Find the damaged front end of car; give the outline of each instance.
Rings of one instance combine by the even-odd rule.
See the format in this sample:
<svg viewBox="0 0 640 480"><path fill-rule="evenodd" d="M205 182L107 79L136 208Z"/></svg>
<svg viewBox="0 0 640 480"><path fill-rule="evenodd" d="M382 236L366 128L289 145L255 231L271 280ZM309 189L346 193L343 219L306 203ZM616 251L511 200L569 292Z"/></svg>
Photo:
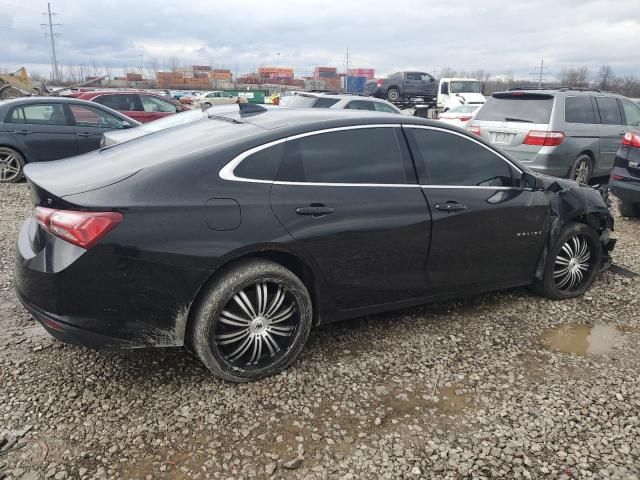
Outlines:
<svg viewBox="0 0 640 480"><path fill-rule="evenodd" d="M548 197L549 207L546 230L548 234L548 241L541 256L536 273L536 278L541 279L544 272L544 268L550 246L555 244L564 226L570 222L579 222L590 226L599 234L602 245L602 258L601 269L608 269L611 264L611 253L615 246L616 240L610 236L614 230L614 218L610 212L609 187L596 185L592 187L568 180L535 174L535 189L544 193Z"/></svg>

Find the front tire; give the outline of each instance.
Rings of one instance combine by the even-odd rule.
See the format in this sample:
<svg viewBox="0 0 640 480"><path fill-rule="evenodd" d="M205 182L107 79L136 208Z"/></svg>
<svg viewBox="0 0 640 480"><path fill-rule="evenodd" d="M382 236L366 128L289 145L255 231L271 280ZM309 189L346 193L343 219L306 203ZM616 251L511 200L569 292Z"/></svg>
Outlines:
<svg viewBox="0 0 640 480"><path fill-rule="evenodd" d="M621 200L620 199L618 206L619 211L622 216L627 217L640 217L640 204L637 204Z"/></svg>
<svg viewBox="0 0 640 480"><path fill-rule="evenodd" d="M8 147L0 147L0 183L17 183L23 179L23 170L26 162L24 158L20 153L13 149Z"/></svg>
<svg viewBox="0 0 640 480"><path fill-rule="evenodd" d="M582 295L590 288L594 281L602 260L602 245L598 234L593 228L585 224L575 222L571 222L564 227L555 243L549 251L546 259L543 277L534 284L535 291L548 298L557 300L573 298Z"/></svg>
<svg viewBox="0 0 640 480"><path fill-rule="evenodd" d="M204 110L208 109L212 107L212 104L207 102L202 105L203 110Z"/></svg>
<svg viewBox="0 0 640 480"><path fill-rule="evenodd" d="M244 382L256 380L279 372L288 367L298 356L307 340L312 324L312 306L310 296L303 282L291 271L276 263L263 260L245 260L215 278L205 290L195 309L194 324L191 334L192 346L200 359L217 377L234 382Z"/></svg>

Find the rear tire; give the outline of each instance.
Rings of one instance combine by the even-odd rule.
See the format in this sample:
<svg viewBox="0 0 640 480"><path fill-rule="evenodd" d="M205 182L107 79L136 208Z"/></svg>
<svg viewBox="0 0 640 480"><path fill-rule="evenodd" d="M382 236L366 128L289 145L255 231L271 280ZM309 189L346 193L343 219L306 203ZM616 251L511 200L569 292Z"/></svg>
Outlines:
<svg viewBox="0 0 640 480"><path fill-rule="evenodd" d="M203 110L205 110L211 108L212 104L207 102L202 105Z"/></svg>
<svg viewBox="0 0 640 480"><path fill-rule="evenodd" d="M640 217L640 204L637 204L621 200L620 199L618 206L619 211L622 216L627 217Z"/></svg>
<svg viewBox="0 0 640 480"><path fill-rule="evenodd" d="M24 158L20 153L13 149L8 147L0 147L0 183L17 183L23 179L23 170L26 162Z"/></svg>
<svg viewBox="0 0 640 480"><path fill-rule="evenodd" d="M200 360L218 377L233 382L248 382L278 373L288 367L298 356L307 340L312 324L312 304L307 289L301 280L289 270L274 262L262 260L244 260L215 278L205 289L194 311L194 323L191 333L191 344Z"/></svg>
<svg viewBox="0 0 640 480"><path fill-rule="evenodd" d="M400 100L400 93L398 89L394 87L388 89L387 94L387 100L391 102L396 102Z"/></svg>
<svg viewBox="0 0 640 480"><path fill-rule="evenodd" d="M602 245L598 234L593 228L585 224L575 222L571 222L563 227L559 236L547 255L542 279L535 282L533 286L536 292L545 297L556 300L567 299L583 295L592 285L602 262Z"/></svg>
<svg viewBox="0 0 640 480"><path fill-rule="evenodd" d="M587 185L591 178L593 171L593 166L591 158L585 154L580 154L576 159L572 167L570 177L571 179L579 182Z"/></svg>

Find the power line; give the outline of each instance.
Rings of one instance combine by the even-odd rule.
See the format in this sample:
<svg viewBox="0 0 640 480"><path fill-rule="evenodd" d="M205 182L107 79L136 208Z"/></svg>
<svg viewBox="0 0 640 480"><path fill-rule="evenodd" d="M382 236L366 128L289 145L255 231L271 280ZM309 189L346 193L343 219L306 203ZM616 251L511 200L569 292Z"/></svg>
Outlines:
<svg viewBox="0 0 640 480"><path fill-rule="evenodd" d="M60 72L59 74L57 59L55 45L55 37L60 35L58 32L54 33L54 27L59 27L63 24L53 23L51 18L57 14L51 11L50 3L47 4L48 9L47 12L43 12L42 14L47 16L49 22L41 25L41 26L48 27L49 33L45 33L44 36L49 36L51 44L52 54L52 66L53 70L52 75L54 81L60 82Z"/></svg>

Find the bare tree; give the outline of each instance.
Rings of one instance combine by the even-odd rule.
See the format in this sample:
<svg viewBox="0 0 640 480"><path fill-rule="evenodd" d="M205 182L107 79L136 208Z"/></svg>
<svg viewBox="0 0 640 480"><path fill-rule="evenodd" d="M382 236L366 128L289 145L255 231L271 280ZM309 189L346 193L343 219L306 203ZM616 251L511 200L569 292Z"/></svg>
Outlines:
<svg viewBox="0 0 640 480"><path fill-rule="evenodd" d="M581 66L577 68L570 68L561 70L561 83L563 86L576 87L588 87L589 71L587 66Z"/></svg>
<svg viewBox="0 0 640 480"><path fill-rule="evenodd" d="M445 67L440 71L439 76L442 78L446 78L455 77L457 76L457 72L449 67Z"/></svg>
<svg viewBox="0 0 640 480"><path fill-rule="evenodd" d="M154 57L149 60L147 64L148 76L153 79L157 79L157 75L159 70L160 70L160 67L158 59Z"/></svg>
<svg viewBox="0 0 640 480"><path fill-rule="evenodd" d="M614 73L612 69L609 65L603 65L600 69L597 76L596 81L597 86L602 90L609 90L615 83L615 77Z"/></svg>

